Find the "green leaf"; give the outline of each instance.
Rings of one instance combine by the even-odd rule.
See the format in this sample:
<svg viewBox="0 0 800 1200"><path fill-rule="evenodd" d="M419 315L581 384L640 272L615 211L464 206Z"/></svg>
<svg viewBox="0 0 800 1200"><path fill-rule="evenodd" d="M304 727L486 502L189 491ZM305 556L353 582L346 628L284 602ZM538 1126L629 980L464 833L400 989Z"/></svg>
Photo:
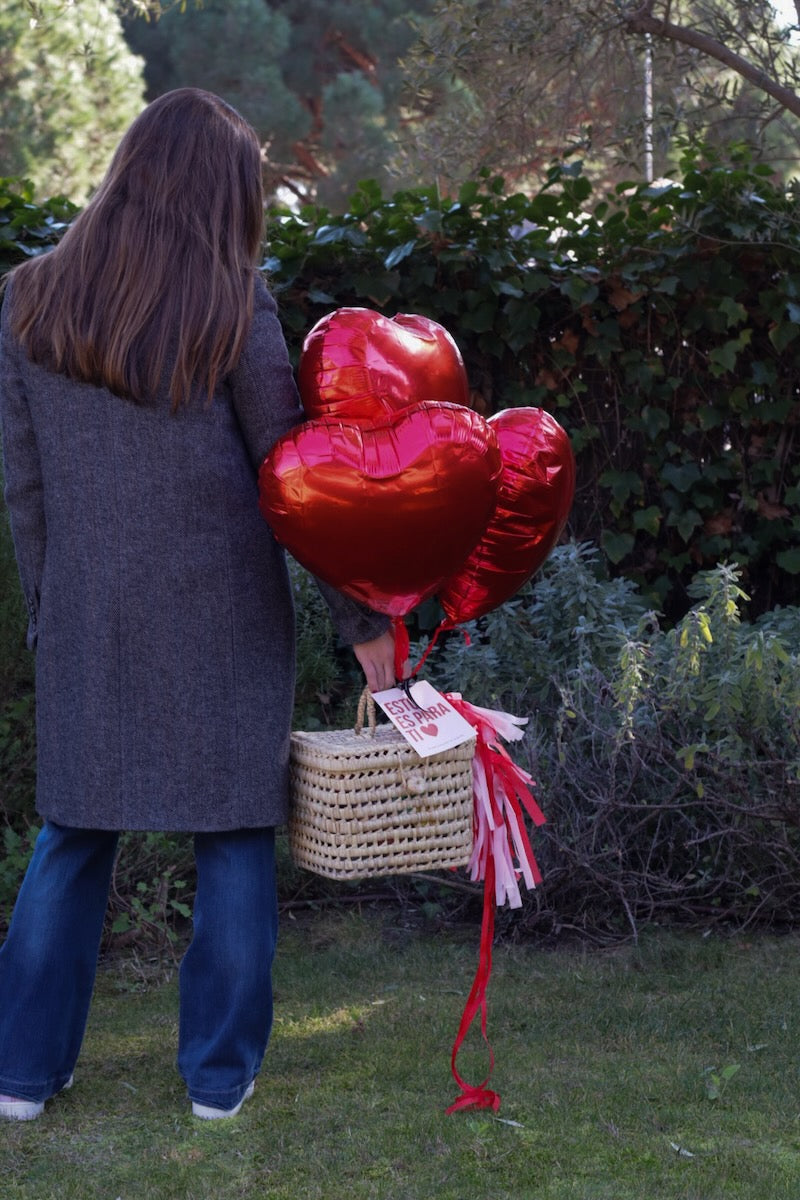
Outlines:
<svg viewBox="0 0 800 1200"><path fill-rule="evenodd" d="M679 492L688 493L691 488L701 477L700 468L694 463L686 463L679 465L667 463L661 467L662 478Z"/></svg>
<svg viewBox="0 0 800 1200"><path fill-rule="evenodd" d="M744 329L738 338L727 341L722 346L713 348L709 353L709 361L712 365L712 374L719 375L725 372L733 372L736 366L738 355L750 342L752 335L752 330Z"/></svg>
<svg viewBox="0 0 800 1200"><path fill-rule="evenodd" d="M637 510L633 514L632 522L635 530L641 530L656 536L659 530L663 516L661 510L655 506L650 506L646 508Z"/></svg>
<svg viewBox="0 0 800 1200"><path fill-rule="evenodd" d="M599 295L599 289L596 284L588 281L575 274L571 275L559 285L559 290L572 301L576 307L592 304Z"/></svg>
<svg viewBox="0 0 800 1200"><path fill-rule="evenodd" d="M792 575L800 574L800 548L792 548L792 549L781 551L776 556L777 565L783 570Z"/></svg>
<svg viewBox="0 0 800 1200"><path fill-rule="evenodd" d="M726 316L728 327L744 322L747 318L747 311L741 303L726 295L721 298L718 304L718 309Z"/></svg>
<svg viewBox="0 0 800 1200"><path fill-rule="evenodd" d="M471 206L478 198L480 189L476 180L468 181L461 185L458 195L458 199L460 204L467 207Z"/></svg>
<svg viewBox="0 0 800 1200"><path fill-rule="evenodd" d="M465 313L462 317L462 323L465 328L479 333L488 332L494 328L497 312L494 300L488 300L478 305L474 310Z"/></svg>
<svg viewBox="0 0 800 1200"><path fill-rule="evenodd" d="M659 434L664 432L670 428L670 418L668 413L662 408L645 404L641 412L641 417L643 425L649 437L652 441L656 440Z"/></svg>
<svg viewBox="0 0 800 1200"><path fill-rule="evenodd" d="M525 293L521 287L510 281L504 281L502 280L492 284L492 289L496 294L505 295L519 299L525 298Z"/></svg>
<svg viewBox="0 0 800 1200"><path fill-rule="evenodd" d="M699 513L694 509L689 509L679 515L680 516L674 524L685 543L689 541L695 529L702 525L702 519Z"/></svg>
<svg viewBox="0 0 800 1200"><path fill-rule="evenodd" d="M782 353L797 336L800 331L800 326L789 320L784 320L770 328L768 335L771 342L778 352Z"/></svg>
<svg viewBox="0 0 800 1200"><path fill-rule="evenodd" d="M624 504L631 495L642 496L643 486L641 477L637 472L629 471L624 472L618 471L606 471L600 476L599 483L603 486L609 488L615 501L619 504Z"/></svg>
<svg viewBox="0 0 800 1200"><path fill-rule="evenodd" d="M588 444L600 438L600 431L597 425L589 423L589 424L579 426L571 431L571 441L574 453L579 454L582 449Z"/></svg>
<svg viewBox="0 0 800 1200"><path fill-rule="evenodd" d="M377 307L384 307L398 292L398 272L386 272L374 271L369 273L357 274L352 277L351 284L354 293L369 300Z"/></svg>
<svg viewBox="0 0 800 1200"><path fill-rule="evenodd" d="M635 542L634 534L626 533L620 533L604 530L601 537L601 543L604 551L610 561L616 565L632 552Z"/></svg>
<svg viewBox="0 0 800 1200"><path fill-rule="evenodd" d="M704 405L697 409L697 418L699 426L702 430L707 431L724 425L727 419L727 415L723 409L714 407L710 405Z"/></svg>
<svg viewBox="0 0 800 1200"><path fill-rule="evenodd" d="M681 281L678 277L674 276L665 276L659 280L653 289L656 292L669 295L674 295Z"/></svg>
<svg viewBox="0 0 800 1200"><path fill-rule="evenodd" d="M383 199L381 188L377 181L373 179L360 180L351 204L351 210L357 215L361 215L376 208L382 203Z"/></svg>
<svg viewBox="0 0 800 1200"><path fill-rule="evenodd" d="M427 209L425 212L414 218L416 224L422 229L429 233L440 232L442 228L442 212L438 209Z"/></svg>
<svg viewBox="0 0 800 1200"><path fill-rule="evenodd" d="M545 291L551 287L552 282L549 276L540 271L533 270L526 273L522 282L526 293Z"/></svg>
<svg viewBox="0 0 800 1200"><path fill-rule="evenodd" d="M587 176L582 174L577 174L578 171L582 171L583 165L580 161L573 165L577 168L576 177L569 185L569 192L573 199L583 203L590 196L592 188L591 182Z"/></svg>
<svg viewBox="0 0 800 1200"><path fill-rule="evenodd" d="M387 270L391 270L410 255L412 254L417 245L417 239L411 239L396 247L384 258L384 265Z"/></svg>
<svg viewBox="0 0 800 1200"><path fill-rule="evenodd" d="M344 237L345 231L342 226L323 225L317 228L313 238L313 242L318 245L324 245L342 241Z"/></svg>

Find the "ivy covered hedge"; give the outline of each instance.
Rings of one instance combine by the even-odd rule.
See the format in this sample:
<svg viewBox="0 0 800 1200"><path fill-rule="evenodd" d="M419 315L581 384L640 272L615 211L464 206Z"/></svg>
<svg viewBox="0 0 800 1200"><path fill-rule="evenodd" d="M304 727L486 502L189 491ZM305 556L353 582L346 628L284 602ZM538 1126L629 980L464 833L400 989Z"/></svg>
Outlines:
<svg viewBox="0 0 800 1200"><path fill-rule="evenodd" d="M598 203L579 165L555 167L535 196L507 193L500 178L467 184L456 199L442 199L432 187L383 196L375 184L365 182L341 217L316 207L270 214L266 263L295 360L307 330L327 311L347 304L427 314L448 327L464 353L475 407L487 413L515 405L538 405L550 409L570 432L578 461L578 489L569 532L577 539L601 544L611 573L627 575L673 620L689 608L688 585L695 572L726 560L740 563L753 615L800 599L800 192L777 187L766 165L704 163L690 155L684 160L681 181L659 187L634 185ZM30 193L0 181L0 268L53 242L74 210L62 199L37 207Z"/></svg>
<svg viewBox="0 0 800 1200"><path fill-rule="evenodd" d="M475 406L490 413L516 404L548 407L569 431L578 459L578 492L570 529L575 538L600 542L614 573L626 573L675 619L688 608L687 585L696 570L730 558L742 565L754 613L800 600L800 339L800 195L776 188L768 167L706 165L687 158L679 184L624 188L610 201L593 204L590 184L577 167L555 167L537 196L507 195L499 179L464 186L458 199L445 201L426 188L384 199L372 184L363 185L345 216L335 217L315 209L273 218L267 263L295 354L312 323L333 307L352 304L428 314L448 327L465 355Z"/></svg>
<svg viewBox="0 0 800 1200"><path fill-rule="evenodd" d="M56 243L78 211L77 207L64 197L57 197L40 203L35 199L33 185L28 181L15 178L0 177L0 276L4 275L11 267L26 258L42 253Z"/></svg>

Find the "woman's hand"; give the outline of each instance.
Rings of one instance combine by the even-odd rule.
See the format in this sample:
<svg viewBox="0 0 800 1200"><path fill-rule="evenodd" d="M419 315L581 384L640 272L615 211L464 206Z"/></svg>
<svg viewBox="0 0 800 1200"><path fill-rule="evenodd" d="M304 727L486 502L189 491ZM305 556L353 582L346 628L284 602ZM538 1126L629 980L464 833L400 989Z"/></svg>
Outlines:
<svg viewBox="0 0 800 1200"><path fill-rule="evenodd" d="M353 651L364 672L367 685L372 693L379 692L394 687L396 682L394 657L395 653L394 633L391 628L383 634L372 640L353 645ZM407 677L409 670L409 664L407 660L403 667L403 678Z"/></svg>

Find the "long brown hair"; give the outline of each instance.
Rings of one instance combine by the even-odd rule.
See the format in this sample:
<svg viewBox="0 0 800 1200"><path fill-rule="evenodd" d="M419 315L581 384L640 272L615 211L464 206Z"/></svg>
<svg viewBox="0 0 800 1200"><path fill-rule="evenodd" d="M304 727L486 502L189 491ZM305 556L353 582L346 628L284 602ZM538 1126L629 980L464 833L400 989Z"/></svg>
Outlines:
<svg viewBox="0 0 800 1200"><path fill-rule="evenodd" d="M259 141L250 125L219 96L187 87L163 95L146 107L123 136L100 188L53 250L16 268L11 327L33 361L79 380L105 386L118 395L140 403L153 396L167 370L173 408L204 390L210 398L216 383L236 364L252 317L254 269L263 233L263 206Z"/></svg>

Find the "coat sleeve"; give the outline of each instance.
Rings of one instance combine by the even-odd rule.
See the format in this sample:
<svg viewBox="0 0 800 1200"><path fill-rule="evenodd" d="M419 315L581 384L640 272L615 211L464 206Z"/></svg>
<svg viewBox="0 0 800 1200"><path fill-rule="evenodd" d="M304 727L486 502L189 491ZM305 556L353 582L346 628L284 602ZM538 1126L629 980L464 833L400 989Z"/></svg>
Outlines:
<svg viewBox="0 0 800 1200"><path fill-rule="evenodd" d="M39 603L46 545L46 524L43 486L37 442L20 366L21 349L10 330L10 284L6 290L0 318L0 429L2 436L4 491L21 583L29 618L27 644L30 649L35 649L37 639Z"/></svg>
<svg viewBox="0 0 800 1200"><path fill-rule="evenodd" d="M276 303L259 277L255 285L253 320L248 338L236 366L228 378L235 410L253 466L257 470L277 440L304 417L282 329L278 319Z"/></svg>
<svg viewBox="0 0 800 1200"><path fill-rule="evenodd" d="M256 279L253 320L249 337L235 369L229 378L233 403L249 455L256 471L279 438L304 419L303 412L275 302L262 280ZM378 637L389 628L390 622L386 616L374 612L317 579L317 584L329 608L335 628L344 642L352 645Z"/></svg>

